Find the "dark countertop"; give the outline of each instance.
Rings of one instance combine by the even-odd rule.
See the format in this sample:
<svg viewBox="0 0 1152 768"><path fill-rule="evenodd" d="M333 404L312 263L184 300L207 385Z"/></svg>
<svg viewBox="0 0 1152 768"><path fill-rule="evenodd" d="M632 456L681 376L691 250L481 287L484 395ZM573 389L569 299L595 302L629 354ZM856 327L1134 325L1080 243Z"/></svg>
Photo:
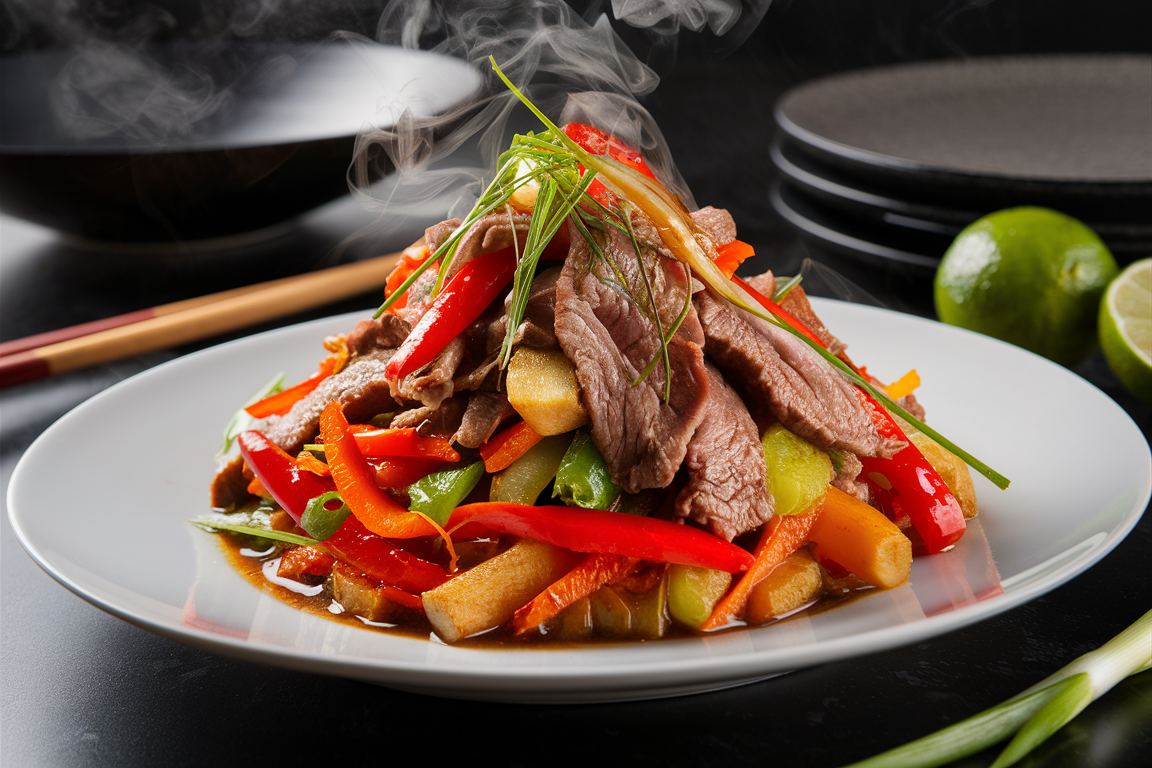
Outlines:
<svg viewBox="0 0 1152 768"><path fill-rule="evenodd" d="M0 632L3 695L0 762L14 766L133 766L235 764L257 761L379 759L429 748L424 760L462 759L490 750L510 765L616 763L716 766L767 765L837 766L911 740L1010 697L1121 631L1148 610L1152 516L1146 515L1124 542L1085 574L1026 605L974 625L912 646L808 669L731 690L656 701L602 705L529 706L462 702L402 693L354 681L290 671L206 653L120 621L62 589L21 550L4 513L1 517ZM412 227L387 242L362 243L332 255L345 236L372 220L345 199L306 218L296 230L272 242L231 254L178 247L171 254L122 254L76 248L45 230L0 217L0 339L5 340L319 266L334 258L362 258L407 244ZM788 273L813 252L786 229L767 205L766 113L781 84L753 68L749 77L765 85L742 128L728 121L716 127L705 152L695 152L709 110L704 102L667 136L675 154L692 156L681 165L700 202L732 207L744 238L758 247L758 266ZM1061 768L1144 766L1152 755L1152 674L1126 679L1019 765ZM0 474L5 492L14 467L27 446L60 415L111 385L174 357L244 334L240 333L0 391ZM1116 399L1148 436L1149 410L1121 390L1099 355L1075 371ZM373 305L377 298L367 295L263 327L272 327ZM705 99L709 71L669 79L669 87ZM923 297L899 294L879 283L872 292L893 306L924 310ZM653 112L667 127L672 108L668 90L654 98ZM959 765L987 766L993 751ZM733 168L722 178L708 168Z"/></svg>

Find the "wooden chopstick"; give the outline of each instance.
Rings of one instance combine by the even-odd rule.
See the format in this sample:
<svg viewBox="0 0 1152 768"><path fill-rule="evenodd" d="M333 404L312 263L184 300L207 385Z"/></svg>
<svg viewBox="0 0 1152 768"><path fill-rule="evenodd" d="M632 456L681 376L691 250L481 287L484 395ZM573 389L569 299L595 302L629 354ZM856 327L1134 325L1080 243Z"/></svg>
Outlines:
<svg viewBox="0 0 1152 768"><path fill-rule="evenodd" d="M0 388L199 340L313 308L383 287L401 254L393 254L205 296L9 342L16 351L0 356ZM50 343L29 347L24 343L46 337ZM84 335L67 337L74 329L93 328Z"/></svg>

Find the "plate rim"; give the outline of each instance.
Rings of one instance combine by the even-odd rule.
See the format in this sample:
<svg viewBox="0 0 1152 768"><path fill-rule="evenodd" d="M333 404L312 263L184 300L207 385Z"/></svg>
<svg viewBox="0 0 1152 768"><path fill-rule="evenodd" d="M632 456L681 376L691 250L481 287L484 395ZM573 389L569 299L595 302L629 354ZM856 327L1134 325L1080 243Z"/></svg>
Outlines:
<svg viewBox="0 0 1152 768"><path fill-rule="evenodd" d="M1152 492L1152 454L1145 455L1146 470L1142 498L1136 498L1120 523L1099 540L1046 575L1009 592L921 620L820 641L817 645L801 645L693 660L691 674L683 675L683 660L645 661L639 664L586 664L540 669L532 666L483 668L469 665L466 658L432 667L401 660L325 655L255 640L233 638L143 614L109 596L76 583L53 562L29 536L22 523L23 480L36 456L36 446L67 426L71 416L82 409L97 408L103 399L154 372L189 365L218 349L274 334L300 333L312 327L364 317L362 311L331 316L226 342L163 363L116 384L79 404L36 437L13 470L7 491L8 517L18 541L33 560L56 581L86 601L128 623L200 649L250 661L318 673L359 679L405 690L450 697L534 703L564 703L631 700L706 691L743 684L787 671L897 648L961 628L1023 604L1063 584L1099 562L1128 535L1141 518ZM824 303L850 306L855 311L901 316L902 320L937 325L934 321L893 311L813 297L817 312ZM669 691L667 682L654 685L665 673L677 671L681 690ZM493 651L497 653L551 653L556 651L543 648ZM1133 430L1140 431L1130 416L1108 399ZM690 638L658 641L662 643L696 642ZM608 688L601 677L609 678L617 684ZM404 638L421 645L429 640ZM1013 347L1016 352L1034 357L1031 353ZM1053 368L1076 375L1049 362ZM1010 345L983 337L994 344Z"/></svg>

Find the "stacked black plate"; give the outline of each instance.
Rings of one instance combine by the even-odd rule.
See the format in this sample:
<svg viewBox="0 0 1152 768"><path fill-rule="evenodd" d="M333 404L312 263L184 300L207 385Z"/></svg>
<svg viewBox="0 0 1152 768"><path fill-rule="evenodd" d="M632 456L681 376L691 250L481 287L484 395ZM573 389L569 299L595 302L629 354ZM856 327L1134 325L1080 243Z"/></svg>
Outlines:
<svg viewBox="0 0 1152 768"><path fill-rule="evenodd" d="M786 92L775 108L778 132L770 151L780 176L771 193L774 207L801 235L852 277L894 279L923 287L957 232L983 214L1012 206L1037 205L1054 208L1081 219L1099 234L1122 264L1152 254L1152 55L1069 55L978 59L920 63L846 73L809 82Z"/></svg>

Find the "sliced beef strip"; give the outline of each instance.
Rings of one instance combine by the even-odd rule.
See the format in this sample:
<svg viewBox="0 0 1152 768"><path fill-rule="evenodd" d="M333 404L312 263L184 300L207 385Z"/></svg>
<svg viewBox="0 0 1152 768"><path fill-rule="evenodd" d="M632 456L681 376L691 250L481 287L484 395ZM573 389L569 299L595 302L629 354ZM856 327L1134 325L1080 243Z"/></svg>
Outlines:
<svg viewBox="0 0 1152 768"><path fill-rule="evenodd" d="M392 314L386 313L378 318L361 320L347 337L346 344L351 355L362 356L378 350L398 348L411 331L411 324Z"/></svg>
<svg viewBox="0 0 1152 768"><path fill-rule="evenodd" d="M739 309L730 307L707 291L701 291L694 299L707 339L707 355L735 380L742 382L748 397L766 406L777 419L793 432L823 449L832 449L870 456L891 456L904 445L900 442L886 440L877 433L867 413L848 382L792 334Z"/></svg>
<svg viewBox="0 0 1152 768"><path fill-rule="evenodd" d="M718 209L711 206L707 206L691 213L691 218L697 227L709 236L715 246L724 245L737 239L737 231L733 216L725 209Z"/></svg>
<svg viewBox="0 0 1152 768"><path fill-rule="evenodd" d="M604 456L614 480L630 493L669 485L683 461L690 438L703 417L710 385L703 361L703 332L693 310L668 345L672 380L670 404L662 403L665 369L660 363L639 386L631 384L660 350L655 324L636 302L608 283L618 282L614 271L600 259L593 262L591 249L579 234L573 231L571 249L556 286L556 336L565 355L573 361L591 423L593 441ZM650 270L658 310L667 327L681 311L688 286L674 266L667 268L655 254L646 251L645 259L657 268ZM639 259L625 236L610 228L604 244L630 283L639 277ZM644 290L634 283L628 289Z"/></svg>
<svg viewBox="0 0 1152 768"><path fill-rule="evenodd" d="M516 413L503 392L474 392L469 397L460 427L456 431L452 440L465 448L477 448L486 443L503 420Z"/></svg>
<svg viewBox="0 0 1152 768"><path fill-rule="evenodd" d="M494 213L483 217L475 222L461 238L446 274L445 280L449 279L473 259L480 255L490 253L513 245L513 232L515 232L522 244L530 226L531 218L528 214L515 213L510 217L504 213Z"/></svg>
<svg viewBox="0 0 1152 768"><path fill-rule="evenodd" d="M455 338L424 367L398 380L390 380L391 393L398 402L407 401L418 402L427 407L435 408L454 393L453 378L459 365L463 359L466 346L465 339L463 335Z"/></svg>
<svg viewBox="0 0 1152 768"><path fill-rule="evenodd" d="M870 502L870 493L867 483L857 480L860 473L863 469L863 464L856 455L849 453L842 453L841 466L831 483L835 487L866 503Z"/></svg>
<svg viewBox="0 0 1152 768"><path fill-rule="evenodd" d="M269 428L265 434L270 440L289 453L294 454L317 434L320 415L326 404L339 399L350 422L366 422L377 414L401 409L392 396L383 370L395 352L389 348L352 359L342 371L322 381L316 389L293 406L291 410Z"/></svg>
<svg viewBox="0 0 1152 768"><path fill-rule="evenodd" d="M420 406L403 411L395 416L390 424L391 428L415 428L420 436L447 436L453 434L459 427L466 407L465 396L455 395L444 400L436 407Z"/></svg>
<svg viewBox="0 0 1152 768"><path fill-rule="evenodd" d="M250 481L243 475L243 458L237 455L226 464L220 468L212 482L210 491L211 507L218 509L227 509L248 500L251 496L246 489Z"/></svg>
<svg viewBox="0 0 1152 768"><path fill-rule="evenodd" d="M831 333L816 314L811 305L805 292L801 286L797 285L793 287L781 301L781 307L792 315L816 335L832 354L852 365L852 362L845 353L847 346Z"/></svg>
<svg viewBox="0 0 1152 768"><path fill-rule="evenodd" d="M676 498L676 514L706 527L718 536L730 541L741 534L759 527L773 515L773 504L767 488L765 463L758 430L742 400L713 366L707 365L711 391L703 419L688 444L685 464L688 474L687 484Z"/></svg>

